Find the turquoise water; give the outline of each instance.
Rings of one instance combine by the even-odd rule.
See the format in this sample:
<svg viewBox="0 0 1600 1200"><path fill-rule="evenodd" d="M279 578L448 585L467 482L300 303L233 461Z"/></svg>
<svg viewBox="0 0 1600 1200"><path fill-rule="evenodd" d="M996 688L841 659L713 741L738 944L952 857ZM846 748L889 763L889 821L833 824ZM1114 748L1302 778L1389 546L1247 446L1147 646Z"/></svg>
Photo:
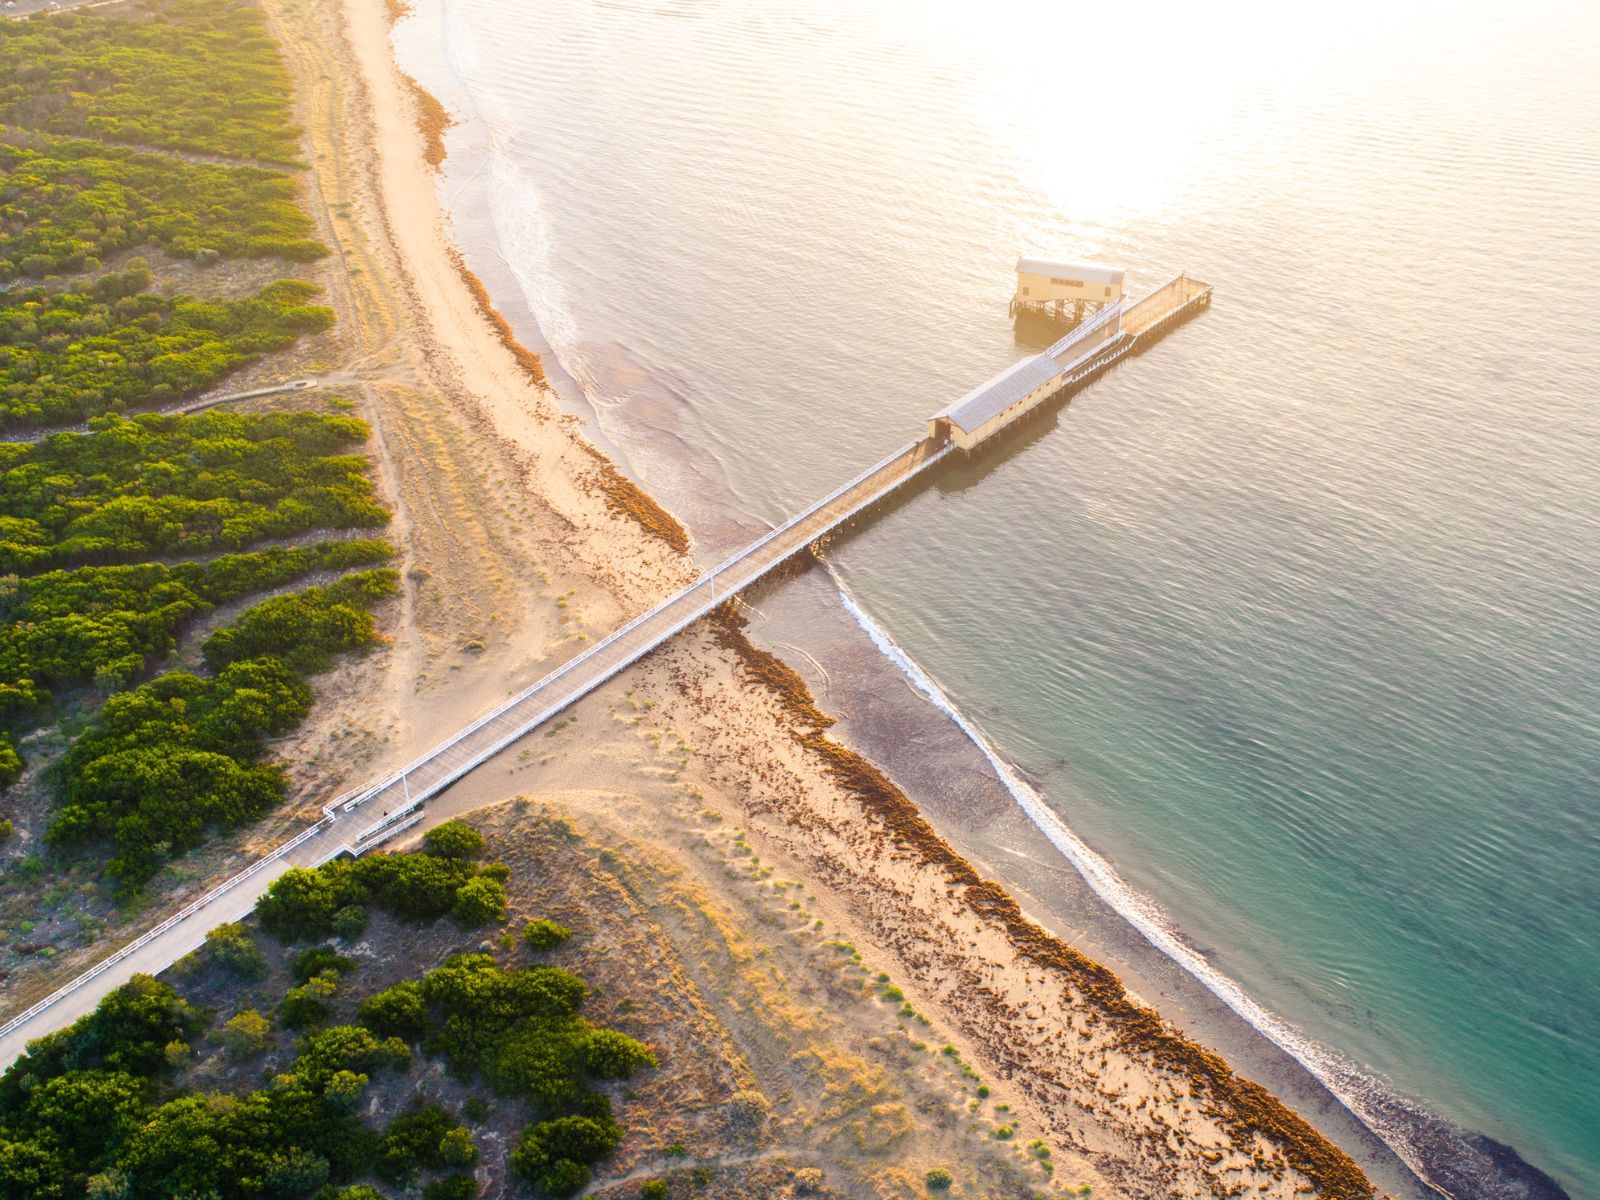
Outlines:
<svg viewBox="0 0 1600 1200"><path fill-rule="evenodd" d="M1312 18L1247 4L1092 13L1047 3L621 3L440 0L401 35L421 75L469 107L452 197L486 194L494 239L472 252L515 280L546 336L646 480L716 543L734 516L777 520L918 432L926 415L1021 354L1005 316L1012 256L1025 249L1125 264L1144 286L1180 268L1217 286L1214 310L1090 389L1054 422L927 491L837 549L832 559L854 596L1123 878L1267 1009L1445 1116L1507 1142L1580 1195L1600 1189L1600 417L1600 71L1600 10L1587 3L1354 4Z"/></svg>

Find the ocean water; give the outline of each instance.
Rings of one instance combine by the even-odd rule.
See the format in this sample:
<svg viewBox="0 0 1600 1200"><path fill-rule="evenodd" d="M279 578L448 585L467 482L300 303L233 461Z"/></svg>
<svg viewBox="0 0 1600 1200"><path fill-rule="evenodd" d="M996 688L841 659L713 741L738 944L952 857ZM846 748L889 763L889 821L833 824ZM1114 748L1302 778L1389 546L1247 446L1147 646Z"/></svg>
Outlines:
<svg viewBox="0 0 1600 1200"><path fill-rule="evenodd" d="M1022 354L1006 316L1014 255L1034 251L1127 265L1136 291L1180 269L1216 285L1214 308L995 453L957 468L829 553L850 600L1077 841L1178 931L1184 951L1275 1020L1453 1121L1510 1144L1578 1195L1600 1195L1600 402L1600 6L1578 0L1352 3L1309 11L1261 3L1090 8L1038 1L738 0L430 0L397 35L407 66L462 109L461 155L442 185L453 204L486 203L469 255L509 305L530 312L608 439L714 552L800 507L920 431L927 415Z"/></svg>

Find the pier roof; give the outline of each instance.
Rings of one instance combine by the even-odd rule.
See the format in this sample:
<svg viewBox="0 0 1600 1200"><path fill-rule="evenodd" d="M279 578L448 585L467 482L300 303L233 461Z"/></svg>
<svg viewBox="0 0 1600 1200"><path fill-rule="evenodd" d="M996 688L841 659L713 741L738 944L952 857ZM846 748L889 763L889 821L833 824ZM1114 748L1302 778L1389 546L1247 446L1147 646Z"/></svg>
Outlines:
<svg viewBox="0 0 1600 1200"><path fill-rule="evenodd" d="M967 432L972 432L1014 403L1063 373L1063 368L1047 356L1035 355L1020 361L970 392L936 415L947 418Z"/></svg>
<svg viewBox="0 0 1600 1200"><path fill-rule="evenodd" d="M1017 273L1070 278L1120 286L1126 274L1126 269L1096 264L1075 263L1060 260L1020 257L1016 267Z"/></svg>

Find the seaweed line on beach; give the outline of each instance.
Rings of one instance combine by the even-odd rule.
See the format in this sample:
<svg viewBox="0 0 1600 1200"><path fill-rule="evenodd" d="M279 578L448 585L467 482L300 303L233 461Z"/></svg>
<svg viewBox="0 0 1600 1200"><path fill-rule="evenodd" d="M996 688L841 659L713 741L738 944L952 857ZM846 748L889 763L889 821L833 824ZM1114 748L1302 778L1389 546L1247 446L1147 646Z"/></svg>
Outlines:
<svg viewBox="0 0 1600 1200"><path fill-rule="evenodd" d="M447 156L444 134L456 123L442 103L413 77L399 68L397 62L396 71L416 107L416 123L424 142L424 159L436 172L441 168ZM387 19L391 27L414 11L408 0L384 0Z"/></svg>
<svg viewBox="0 0 1600 1200"><path fill-rule="evenodd" d="M540 388L548 387L540 356L526 347L517 339L514 329L494 305L488 289L466 263L458 248L451 246L446 250L454 267L472 295L482 314L490 323L499 339L529 378ZM535 414L538 419L549 419L544 413Z"/></svg>
<svg viewBox="0 0 1600 1200"><path fill-rule="evenodd" d="M1028 919L1014 899L999 884L981 877L968 861L939 836L909 797L868 759L824 734L835 720L818 707L805 680L777 656L752 644L745 632L746 620L732 601L715 610L710 620L717 642L737 656L747 679L771 692L794 723L792 737L825 760L827 772L875 816L900 846L917 852L925 863L943 867L974 912L1003 926L1013 945L1034 964L1066 977L1076 993L1119 1033L1122 1046L1187 1079L1197 1101L1242 1142L1258 1134L1280 1148L1289 1164L1311 1181L1319 1195L1335 1200L1368 1200L1376 1190L1358 1164L1302 1117L1261 1086L1237 1075L1220 1056L1199 1046L1130 998L1116 975Z"/></svg>
<svg viewBox="0 0 1600 1200"><path fill-rule="evenodd" d="M599 465L591 481L599 488L609 511L632 518L646 532L662 541L680 555L689 553L690 543L688 533L679 521L635 483L625 475L600 451L585 441L579 440L580 447L595 459Z"/></svg>
<svg viewBox="0 0 1600 1200"><path fill-rule="evenodd" d="M401 79L416 106L416 122L424 142L424 159L436 172L441 168L447 156L444 135L456 122L442 103L430 92L408 74L401 72Z"/></svg>

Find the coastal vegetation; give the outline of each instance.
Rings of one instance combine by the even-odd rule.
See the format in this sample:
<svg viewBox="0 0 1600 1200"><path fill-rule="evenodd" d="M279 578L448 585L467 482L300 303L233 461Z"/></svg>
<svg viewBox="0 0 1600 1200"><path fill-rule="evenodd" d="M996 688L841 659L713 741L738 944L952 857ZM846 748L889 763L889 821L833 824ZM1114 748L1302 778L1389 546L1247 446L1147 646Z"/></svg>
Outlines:
<svg viewBox="0 0 1600 1200"><path fill-rule="evenodd" d="M129 562L150 556L241 549L260 540L293 536L320 528L372 528L387 523L387 513L374 502L364 459L341 453L366 438L368 428L357 419L296 412L251 416L216 410L190 417L98 418L87 435L62 434L33 443L0 443L0 571L36 570L79 563Z"/></svg>
<svg viewBox="0 0 1600 1200"><path fill-rule="evenodd" d="M94 271L113 255L145 246L158 249L170 256L206 263L222 259L278 257L293 262L313 261L329 252L313 235L312 221L298 203L296 179L284 172L245 165L195 162L88 139L65 139L14 130L8 143L0 145L0 281Z"/></svg>
<svg viewBox="0 0 1600 1200"><path fill-rule="evenodd" d="M624 1135L602 1086L656 1065L652 1051L628 1035L588 1022L580 1013L590 989L578 975L550 966L515 966L483 953L451 954L438 967L378 989L361 981L376 965L320 944L301 952L264 946L243 923L221 927L167 982L141 976L109 995L90 1016L36 1042L0 1079L0 1195L62 1200L114 1195L129 1200L187 1195L365 1200L397 1187L432 1197L474 1197L486 1104L462 1102L433 1063L445 1062L460 1079L487 1073L501 1106L514 1106L525 1122L511 1159L547 1195L569 1195ZM451 877L500 880L506 868L425 854L380 855L355 863L369 880L418 879L438 867ZM281 997L273 1018L236 1000L238 989ZM365 893L369 903L388 893L381 882ZM222 1017L217 1001L237 1010Z"/></svg>
<svg viewBox="0 0 1600 1200"><path fill-rule="evenodd" d="M191 621L214 606L254 593L288 584L313 573L381 564L393 554L385 543L365 539L300 546L275 546L252 552L224 555L208 560L87 567L0 578L0 721L11 722L46 715L62 690L91 683L102 692L112 693L176 650L176 635Z"/></svg>
<svg viewBox="0 0 1600 1200"><path fill-rule="evenodd" d="M70 136L91 136L103 142L288 164L297 159L299 131L290 121L290 83L258 8L237 0L143 0L116 14L64 12L46 21L8 22L0 27L0 123Z"/></svg>
<svg viewBox="0 0 1600 1200"><path fill-rule="evenodd" d="M281 280L244 299L203 301L151 292L152 274L142 259L136 259L125 270L103 274L83 291L60 291L41 286L11 289L0 296L0 430L62 423L193 396L263 354L288 347L301 335L326 331L333 323L332 310L307 303L318 289L298 280Z"/></svg>
<svg viewBox="0 0 1600 1200"><path fill-rule="evenodd" d="M281 765L262 763L266 739L292 730L309 712L313 697L303 673L324 668L334 654L367 648L379 638L367 606L394 593L396 578L390 570L350 574L335 584L261 602L207 640L203 653L216 674L208 678L181 671L167 673L134 690L112 695L91 727L79 737L63 761L64 803L47 830L50 845L78 851L105 843L111 851L107 872L124 888L145 883L168 858L194 848L210 830L231 828L260 817L283 799L287 781Z"/></svg>
<svg viewBox="0 0 1600 1200"><path fill-rule="evenodd" d="M125 896L148 882L167 861L267 813L286 796L285 766L269 760L268 741L294 730L313 705L309 677L381 642L372 609L398 589L389 546L367 538L332 539L385 525L360 449L369 429L349 416L300 411L166 415L139 411L191 397L333 325L313 283L287 276L327 253L299 199L298 145L288 76L258 8L238 0L137 0L125 5L0 24L0 409L0 432L84 423L83 430L0 444L0 786L29 797L14 813L8 890L84 861ZM41 772L19 786L37 733L55 724ZM189 638L204 668L161 672ZM241 605L201 636L194 627L222 605ZM244 273L228 265L246 258L273 261Z"/></svg>

